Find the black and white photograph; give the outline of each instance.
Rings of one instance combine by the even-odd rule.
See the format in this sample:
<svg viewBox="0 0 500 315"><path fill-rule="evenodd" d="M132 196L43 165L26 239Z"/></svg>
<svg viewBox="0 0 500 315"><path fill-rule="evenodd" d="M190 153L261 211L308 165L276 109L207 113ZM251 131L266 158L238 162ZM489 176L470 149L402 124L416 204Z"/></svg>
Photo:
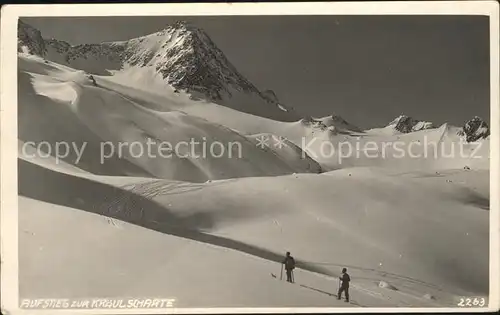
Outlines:
<svg viewBox="0 0 500 315"><path fill-rule="evenodd" d="M190 14L189 4L169 15L169 4L157 5L158 13L142 13L131 6L128 14L94 14L90 5L83 5L80 14L66 5L50 14L44 9L24 15L22 8L2 11L2 19L17 13L8 23L13 35L2 39L2 53L11 57L2 60L2 90L12 98L2 98L2 228L8 215L16 215L13 235L2 230L2 244L16 244L15 257L1 257L8 265L14 258L16 283L9 287L2 283L2 291L16 291L15 310L86 310L118 313L143 310L162 313L199 310L219 312L348 311L354 308L424 309L467 308L474 310L498 309L498 257L498 217L498 54L498 46L498 2L477 2L471 13L444 14L429 3L428 14L405 12L362 14L333 8L328 12L284 14L268 11L265 4L254 4L251 15L237 4L228 5L230 14ZM255 15L256 5L265 13Z"/></svg>

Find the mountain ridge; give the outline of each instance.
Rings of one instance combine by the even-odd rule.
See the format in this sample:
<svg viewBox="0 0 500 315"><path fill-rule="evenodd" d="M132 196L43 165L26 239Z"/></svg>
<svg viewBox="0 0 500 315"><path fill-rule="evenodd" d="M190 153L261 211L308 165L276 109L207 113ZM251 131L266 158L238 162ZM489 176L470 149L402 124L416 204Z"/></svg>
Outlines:
<svg viewBox="0 0 500 315"><path fill-rule="evenodd" d="M402 133L406 133L423 130L435 128L434 124L431 122L419 120L403 114L401 114L388 124L385 128L392 128Z"/></svg>
<svg viewBox="0 0 500 315"><path fill-rule="evenodd" d="M169 85L176 89L200 96L209 101L224 105L231 103L232 99L251 104L262 103L254 106L264 107L251 113L260 113L266 110L271 112L273 118L286 121L293 121L299 118L292 108L280 103L274 92L271 97L267 91L261 91L251 82L241 74L216 45L204 30L184 21L178 21L157 32L123 41L73 45L55 38L45 39L40 31L19 19L18 30L18 52L28 53L40 56L49 60L83 70L89 73L100 75L109 75L116 71L121 71L131 67L142 68L151 68Z"/></svg>

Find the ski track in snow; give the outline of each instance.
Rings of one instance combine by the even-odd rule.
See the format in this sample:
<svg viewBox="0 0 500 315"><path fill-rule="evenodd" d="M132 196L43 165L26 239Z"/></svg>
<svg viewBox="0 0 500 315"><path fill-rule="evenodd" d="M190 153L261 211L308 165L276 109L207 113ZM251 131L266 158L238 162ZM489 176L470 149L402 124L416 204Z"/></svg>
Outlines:
<svg viewBox="0 0 500 315"><path fill-rule="evenodd" d="M165 184L160 180L155 180L141 183L122 186L122 188L151 199L161 195L177 194L200 189L205 185L181 184ZM408 277L370 268L367 268L345 264L335 263L321 263L301 261L302 268L298 267L297 269L301 269L305 271L311 271L307 266L319 265L323 265L343 267L347 267L351 270L360 270L373 272L386 278L392 278L405 281L416 284L427 286L434 289L441 290L438 286L414 279ZM395 302L391 297L380 292L376 292L354 284L351 287L351 293L358 291L376 298L387 301L392 304L405 307L412 307L420 303L413 304L401 301ZM417 297L399 290L398 289L397 294L403 295L422 303L422 298ZM330 272L320 272L320 274L331 280L332 276ZM328 224L334 223L327 219L318 217L319 221L322 221ZM336 296L336 294L324 292L318 289L311 288L301 284L301 286L318 291ZM431 303L424 301L430 305L439 306L439 303ZM126 204L127 200L116 200L117 203L123 202ZM353 299L351 302L356 305L362 306ZM273 223L279 226L278 220L273 220ZM220 237L222 235L207 233L214 236ZM278 253L274 253L275 257L280 257ZM212 244L219 246L217 242ZM362 276L357 279L365 279ZM368 279L375 280L377 277ZM243 245L251 246L249 243ZM318 271L312 271L313 273L318 273ZM258 257L263 258L263 256L258 255ZM250 253L248 252L243 250L243 252ZM335 273L333 276L337 276Z"/></svg>

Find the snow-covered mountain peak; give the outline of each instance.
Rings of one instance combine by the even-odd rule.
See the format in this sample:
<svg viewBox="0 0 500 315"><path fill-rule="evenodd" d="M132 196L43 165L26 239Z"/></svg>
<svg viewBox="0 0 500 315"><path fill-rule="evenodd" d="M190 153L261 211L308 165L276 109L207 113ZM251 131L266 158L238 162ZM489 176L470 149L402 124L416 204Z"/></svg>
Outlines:
<svg viewBox="0 0 500 315"><path fill-rule="evenodd" d="M186 22L180 21L159 32L122 43L124 47L124 64L132 66L143 66L152 67L171 85L177 89L199 92L216 102L226 97L232 97L232 90L243 92L261 94L254 85L241 75L204 31Z"/></svg>
<svg viewBox="0 0 500 315"><path fill-rule="evenodd" d="M466 122L463 128L458 133L458 135L463 137L467 142L474 142L478 140L487 138L490 134L489 126L481 117L475 116L474 118Z"/></svg>
<svg viewBox="0 0 500 315"><path fill-rule="evenodd" d="M39 31L20 20L19 29L18 51L38 55L57 63L98 75L114 75L121 74L133 80L133 85L146 86L152 81L165 83L178 91L183 91L195 99L203 99L255 115L286 121L295 121L299 118L292 109L279 103L276 98L262 92L251 82L243 76L216 45L204 30L186 21L178 21L155 33L123 41L73 45L57 39L44 39Z"/></svg>
<svg viewBox="0 0 500 315"><path fill-rule="evenodd" d="M186 21L181 20L169 25L168 25L163 29L154 33L136 38L139 39L143 39L149 37L160 37L165 36L170 37L175 34L175 36L183 39L184 40L190 39L193 44L199 44L209 38L204 30L191 23ZM196 43L197 40L200 43Z"/></svg>
<svg viewBox="0 0 500 315"><path fill-rule="evenodd" d="M434 123L430 122L418 120L406 115L402 114L394 119L394 120L390 122L386 128L390 128L402 133L407 133L422 130L435 128Z"/></svg>
<svg viewBox="0 0 500 315"><path fill-rule="evenodd" d="M333 134L348 134L354 132L361 132L361 129L356 126L349 123L341 116L336 114L331 115L320 118L316 118L309 116L303 118L300 121L302 124L310 127L324 131L327 130Z"/></svg>
<svg viewBox="0 0 500 315"><path fill-rule="evenodd" d="M348 122L341 116L335 113L334 113L329 116L324 117L319 120L325 125L331 129L334 128L337 130L345 131L349 131L360 132L361 130L360 128Z"/></svg>
<svg viewBox="0 0 500 315"><path fill-rule="evenodd" d="M166 27L166 30L177 30L185 32L188 32L192 34L196 34L205 33L203 29L200 28L194 24L185 20L180 20L171 24Z"/></svg>

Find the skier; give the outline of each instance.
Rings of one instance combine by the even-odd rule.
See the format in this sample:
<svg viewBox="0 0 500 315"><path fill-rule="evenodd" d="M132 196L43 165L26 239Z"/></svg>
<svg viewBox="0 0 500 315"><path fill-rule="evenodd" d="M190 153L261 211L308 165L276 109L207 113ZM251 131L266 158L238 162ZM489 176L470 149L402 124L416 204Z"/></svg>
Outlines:
<svg viewBox="0 0 500 315"><path fill-rule="evenodd" d="M291 256L290 252L286 252L286 256L282 263L285 267L286 272L287 276L287 282L294 283L293 278L292 273L293 275L293 270L295 267L295 261L293 257Z"/></svg>
<svg viewBox="0 0 500 315"><path fill-rule="evenodd" d="M97 86L97 84L93 76L91 75L90 75L87 77L91 80L93 85L96 86Z"/></svg>
<svg viewBox="0 0 500 315"><path fill-rule="evenodd" d="M342 292L345 292L345 302L349 302L349 287L350 277L348 273L347 275L347 269L345 268L342 269L342 273L339 277L339 288L337 296L337 299L340 300Z"/></svg>

